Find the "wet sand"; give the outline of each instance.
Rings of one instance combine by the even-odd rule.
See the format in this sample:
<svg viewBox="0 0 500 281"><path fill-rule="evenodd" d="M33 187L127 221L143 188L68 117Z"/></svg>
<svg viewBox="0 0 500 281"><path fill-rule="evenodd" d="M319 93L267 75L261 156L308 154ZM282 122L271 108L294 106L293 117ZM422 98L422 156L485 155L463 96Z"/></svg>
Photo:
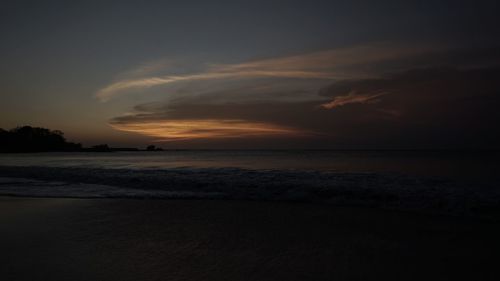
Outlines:
<svg viewBox="0 0 500 281"><path fill-rule="evenodd" d="M17 280L498 280L500 253L500 222L485 221L363 208L347 208L316 204L244 201L202 200L66 199L55 199L0 197L0 280Z"/></svg>

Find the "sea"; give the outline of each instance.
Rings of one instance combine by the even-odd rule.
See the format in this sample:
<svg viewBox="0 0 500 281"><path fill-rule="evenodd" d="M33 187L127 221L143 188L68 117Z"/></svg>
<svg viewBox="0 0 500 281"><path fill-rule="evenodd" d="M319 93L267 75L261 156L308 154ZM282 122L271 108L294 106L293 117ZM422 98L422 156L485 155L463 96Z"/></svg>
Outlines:
<svg viewBox="0 0 500 281"><path fill-rule="evenodd" d="M21 154L0 154L0 195L55 197L193 198L298 201L351 205L381 206L388 208L429 210L461 214L474 212L487 213L500 211L500 167L498 151L408 150L402 151L384 150L172 150L163 151L43 153Z"/></svg>
<svg viewBox="0 0 500 281"><path fill-rule="evenodd" d="M499 151L425 151L411 150L403 151L329 150L168 150L164 151L112 152L108 153L96 152L61 152L39 153L0 154L0 165L5 166L79 167L84 168L129 169L212 168L236 168L256 170L278 170L311 171L346 172L388 172L428 176L439 176L447 178L464 180L469 179L477 181L490 180L500 173Z"/></svg>

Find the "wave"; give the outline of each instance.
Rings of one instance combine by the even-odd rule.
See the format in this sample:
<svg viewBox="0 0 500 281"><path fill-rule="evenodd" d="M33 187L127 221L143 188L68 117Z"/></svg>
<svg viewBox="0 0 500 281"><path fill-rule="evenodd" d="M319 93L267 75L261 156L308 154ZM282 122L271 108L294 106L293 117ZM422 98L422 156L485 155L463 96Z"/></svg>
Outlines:
<svg viewBox="0 0 500 281"><path fill-rule="evenodd" d="M235 168L177 168L153 170L51 167L22 167L0 166L0 195L47 197L100 198L181 198L214 199L267 200L313 202L339 205L381 207L389 209L410 210L461 215L495 216L500 210L500 192L496 185L477 184L473 186L455 181L434 177L413 176L395 173L347 173L312 171L276 170L254 170Z"/></svg>

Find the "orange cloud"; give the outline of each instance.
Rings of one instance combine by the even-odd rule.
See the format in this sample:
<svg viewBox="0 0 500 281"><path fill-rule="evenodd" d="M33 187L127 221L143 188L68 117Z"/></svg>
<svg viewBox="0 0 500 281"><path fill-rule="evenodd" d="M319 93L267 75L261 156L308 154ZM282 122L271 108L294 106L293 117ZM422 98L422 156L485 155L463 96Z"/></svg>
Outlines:
<svg viewBox="0 0 500 281"><path fill-rule="evenodd" d="M365 65L364 66L380 62L418 55L432 50L436 50L436 46L407 46L384 43L335 49L291 56L265 59L235 64L225 64L213 65L204 71L197 73L133 78L120 80L103 87L96 93L96 97L102 101L107 101L122 91L144 89L183 82L231 79L266 78L282 78L328 80L349 79L357 79L378 76L373 71L365 70L366 67L361 68L353 66ZM142 73L151 68L142 66L135 72Z"/></svg>
<svg viewBox="0 0 500 281"><path fill-rule="evenodd" d="M283 135L300 135L304 133L292 128L283 127L272 124L257 122L252 122L239 120L197 119L199 120L162 120L150 122L110 123L112 127L118 130L136 133L157 138L161 141L173 141L195 139L235 138L240 137L262 136Z"/></svg>
<svg viewBox="0 0 500 281"><path fill-rule="evenodd" d="M327 109L332 109L338 107L343 106L347 104L358 103L364 104L365 103L371 103L376 102L376 98L387 94L387 92L381 92L370 94L356 94L356 92L355 91L351 91L348 95L333 97L335 98L331 101L320 105L320 107Z"/></svg>

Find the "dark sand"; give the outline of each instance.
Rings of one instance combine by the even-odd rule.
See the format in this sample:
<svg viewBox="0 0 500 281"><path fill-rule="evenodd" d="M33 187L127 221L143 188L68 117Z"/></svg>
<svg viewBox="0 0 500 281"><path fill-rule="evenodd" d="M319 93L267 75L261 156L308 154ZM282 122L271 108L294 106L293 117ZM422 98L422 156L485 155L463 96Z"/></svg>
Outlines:
<svg viewBox="0 0 500 281"><path fill-rule="evenodd" d="M0 197L0 280L269 280L500 280L500 228L498 222L464 219L369 209L295 203L193 200L62 199L41 199Z"/></svg>

